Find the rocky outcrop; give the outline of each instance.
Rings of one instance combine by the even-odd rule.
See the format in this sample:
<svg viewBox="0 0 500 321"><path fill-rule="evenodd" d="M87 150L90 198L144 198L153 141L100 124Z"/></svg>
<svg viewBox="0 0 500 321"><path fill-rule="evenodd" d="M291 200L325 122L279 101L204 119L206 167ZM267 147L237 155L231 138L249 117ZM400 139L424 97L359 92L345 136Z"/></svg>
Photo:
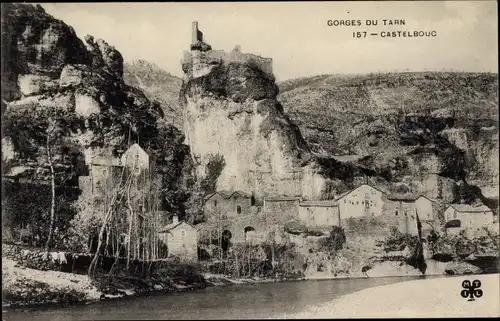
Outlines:
<svg viewBox="0 0 500 321"><path fill-rule="evenodd" d="M16 152L26 148L27 144L36 145L32 137L27 137L30 128L18 128L23 120L31 119L35 125L37 121L56 114L72 126L70 136L82 151L97 145L115 148L124 147L128 140L147 135L144 133L149 130L153 134L158 131L158 121L164 115L159 107L151 103L141 91L125 84L123 78L123 57L118 51L103 40L95 40L90 35L85 38L86 44L76 37L74 30L62 22L49 15L39 6L19 4L8 4L2 7L2 23L6 26L4 34L7 43L2 42L2 52L8 60L3 63L2 76L11 79L6 84L8 88L16 89L5 97L6 102L5 117L5 135L10 138L10 145ZM42 146L37 145L38 151L31 155L36 160L36 153L44 155Z"/></svg>
<svg viewBox="0 0 500 321"><path fill-rule="evenodd" d="M8 102L19 97L21 93L17 84L17 75L41 75L56 79L66 64L89 63L89 54L83 43L76 35L74 30L63 22L48 15L40 5L34 6L28 6L20 4L2 4L2 98Z"/></svg>
<svg viewBox="0 0 500 321"><path fill-rule="evenodd" d="M207 172L208 164L217 155L223 156L224 166L216 184L217 190L241 190L259 196L288 195L316 199L324 197L327 187L327 180L319 174L307 144L302 137L298 129L283 112L283 108L277 101L278 88L273 75L268 72L268 60L251 55L236 53L229 54L219 51L201 51L196 50L186 53L183 63L185 78L181 91L180 100L184 113L184 129L187 143L191 146L192 157L197 164L197 175L201 179L211 174Z"/></svg>
<svg viewBox="0 0 500 321"><path fill-rule="evenodd" d="M85 38L86 45L91 55L91 65L93 69L98 69L105 68L107 69L119 77L123 77L123 58L120 52L103 40L101 39L94 40L92 36L87 35Z"/></svg>

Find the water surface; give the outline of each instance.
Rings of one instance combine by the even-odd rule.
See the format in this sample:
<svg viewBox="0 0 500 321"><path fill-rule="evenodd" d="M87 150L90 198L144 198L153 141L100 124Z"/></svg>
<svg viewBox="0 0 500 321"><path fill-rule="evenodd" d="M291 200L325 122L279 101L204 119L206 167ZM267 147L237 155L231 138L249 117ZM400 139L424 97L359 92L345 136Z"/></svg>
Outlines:
<svg viewBox="0 0 500 321"><path fill-rule="evenodd" d="M303 311L307 306L325 303L343 295L371 287L422 278L432 278L432 276L414 277L363 278L357 279L315 280L284 282L280 283L247 284L213 287L190 292L165 294L157 293L146 296L128 298L120 300L99 302L86 305L78 305L62 307L33 308L22 310L3 312L3 320L14 321L41 320L108 320L141 319L239 319L262 318L279 318L285 315ZM323 316L327 318L333 316Z"/></svg>

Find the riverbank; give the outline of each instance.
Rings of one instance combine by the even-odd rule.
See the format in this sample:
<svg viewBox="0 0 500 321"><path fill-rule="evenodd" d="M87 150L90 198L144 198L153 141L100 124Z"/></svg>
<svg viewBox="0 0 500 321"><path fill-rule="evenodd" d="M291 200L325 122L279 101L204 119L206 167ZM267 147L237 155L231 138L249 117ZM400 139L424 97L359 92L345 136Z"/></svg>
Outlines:
<svg viewBox="0 0 500 321"><path fill-rule="evenodd" d="M233 279L224 275L208 273L200 274L197 281L188 283L182 278L149 279L145 280L134 278L114 278L112 282L108 281L93 281L87 275L68 273L56 271L45 271L19 266L15 261L2 257L3 297L2 308L21 308L62 304L89 303L105 300L116 300L124 297L146 295L153 292L160 292L167 293L189 291L212 286L224 286L236 284L253 284L286 281L285 279L280 280L257 278L247 278Z"/></svg>
<svg viewBox="0 0 500 321"><path fill-rule="evenodd" d="M433 317L500 317L500 308L498 302L500 302L499 285L500 274L488 274L486 275L466 275L435 279L415 280L371 288L343 296L329 303L319 306L310 306L305 311L292 315L280 316L284 318L362 318L385 317L389 318L398 317L426 318ZM477 279L481 281L481 288L483 292L483 296L472 301L468 301L459 295L462 288L461 282L466 279L472 281Z"/></svg>
<svg viewBox="0 0 500 321"><path fill-rule="evenodd" d="M188 283L186 280L166 278L162 280L156 279L143 280L135 278L113 278L113 280L92 280L86 275L53 271L45 271L19 266L15 261L2 257L2 264L3 297L2 308L12 308L55 305L56 304L79 303L90 303L103 300L110 300L122 298L128 296L137 296L152 292L172 292L189 291L214 285L202 278L198 281Z"/></svg>

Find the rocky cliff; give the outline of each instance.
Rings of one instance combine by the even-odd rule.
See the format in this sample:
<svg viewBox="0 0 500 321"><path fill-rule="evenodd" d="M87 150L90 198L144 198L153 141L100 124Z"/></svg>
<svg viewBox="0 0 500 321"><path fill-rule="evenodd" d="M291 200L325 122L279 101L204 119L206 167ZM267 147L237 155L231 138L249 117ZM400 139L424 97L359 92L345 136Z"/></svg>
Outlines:
<svg viewBox="0 0 500 321"><path fill-rule="evenodd" d="M131 143L137 142L154 157L158 173L162 176L164 192L171 193L164 205L171 210L178 210L185 198L180 186L185 168L189 167L189 148L181 143L184 138L179 130L165 122L163 112L158 103L153 103L138 89L126 84L123 78L123 58L119 51L105 41L88 36L82 42L70 26L46 13L42 7L22 4L4 4L2 8L2 116L2 176L34 182L47 182L50 172L49 161L55 166L56 184L60 187L66 185L78 188L78 176L87 175L84 160L85 151L95 148L103 148L116 157L125 151Z"/></svg>
<svg viewBox="0 0 500 321"><path fill-rule="evenodd" d="M273 75L260 65L258 60L253 55L247 56L238 52L226 53L219 51L207 51L193 50L185 55L183 62L183 69L185 76L180 95L180 101L184 116L184 129L187 142L190 146L193 159L197 166L197 176L202 179L210 174L208 170L211 162L218 161L223 165L216 184L217 190L241 190L258 196L297 195L313 199L324 197L328 187L326 179L318 173L308 146L297 127L290 121L277 99L278 89Z"/></svg>
<svg viewBox="0 0 500 321"><path fill-rule="evenodd" d="M343 76L339 75L326 75L290 80L280 84L279 100L292 120L296 122L312 150L323 155L352 155L337 158L354 160L369 159L373 161L373 165L396 164L400 158L404 161L406 169L399 173L423 189L427 184L431 197L438 197L438 184L449 184L448 190L452 189L451 181L465 180L480 187L487 197L498 198L498 75L487 73L426 72L422 73L404 73ZM453 201L453 195L449 195L447 201ZM321 113L325 117L316 117Z"/></svg>

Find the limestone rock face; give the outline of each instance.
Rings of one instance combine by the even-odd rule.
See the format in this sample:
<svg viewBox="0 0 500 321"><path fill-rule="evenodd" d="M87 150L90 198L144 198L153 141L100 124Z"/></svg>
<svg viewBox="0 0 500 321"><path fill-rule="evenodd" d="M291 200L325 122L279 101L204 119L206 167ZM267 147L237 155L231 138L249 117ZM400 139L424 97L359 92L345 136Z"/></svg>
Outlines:
<svg viewBox="0 0 500 321"><path fill-rule="evenodd" d="M246 60L243 55L237 59L231 59L224 53L217 51L192 51L186 55L183 64L185 77L180 96L180 102L184 112L184 124L186 140L190 146L193 157L198 166L197 171L198 177L202 179L208 175L208 165L215 156L222 156L224 165L216 184L217 190L241 190L259 196L301 196L314 199L323 197L327 184L326 179L317 173L309 148L297 128L284 113L282 106L275 100L278 92L274 77L250 59Z"/></svg>
<svg viewBox="0 0 500 321"><path fill-rule="evenodd" d="M103 40L101 39L94 40L93 36L86 36L85 39L87 47L91 54L92 59L91 62L92 67L97 69L106 67L112 72L116 74L119 77L123 77L123 58L120 52Z"/></svg>
<svg viewBox="0 0 500 321"><path fill-rule="evenodd" d="M4 4L2 8L2 61L2 77L5 70L13 75L22 74L40 74L58 77L59 73L66 64L83 63L88 62L88 53L82 41L77 37L73 28L47 14L41 6L28 6L21 4ZM4 79L9 81L10 76ZM4 93L2 88L2 98ZM12 98L12 94L7 97Z"/></svg>
<svg viewBox="0 0 500 321"><path fill-rule="evenodd" d="M143 143L158 133L159 120L163 117L162 109L148 100L143 92L125 84L123 77L123 57L115 48L102 40L95 40L90 36L86 37L86 45L78 38L71 27L49 15L39 6L20 4L7 4L2 6L2 41L2 55L2 119L2 126L5 138L2 142L12 156L4 157L9 166L27 165L36 168L38 162L45 162L45 147L38 138L48 134L41 124L47 119L56 117L71 127L67 138L72 140L71 144L81 154L88 150L97 146L120 150L126 146L129 140L140 136ZM64 155L54 155L55 159L62 160ZM54 145L54 154L58 148Z"/></svg>

